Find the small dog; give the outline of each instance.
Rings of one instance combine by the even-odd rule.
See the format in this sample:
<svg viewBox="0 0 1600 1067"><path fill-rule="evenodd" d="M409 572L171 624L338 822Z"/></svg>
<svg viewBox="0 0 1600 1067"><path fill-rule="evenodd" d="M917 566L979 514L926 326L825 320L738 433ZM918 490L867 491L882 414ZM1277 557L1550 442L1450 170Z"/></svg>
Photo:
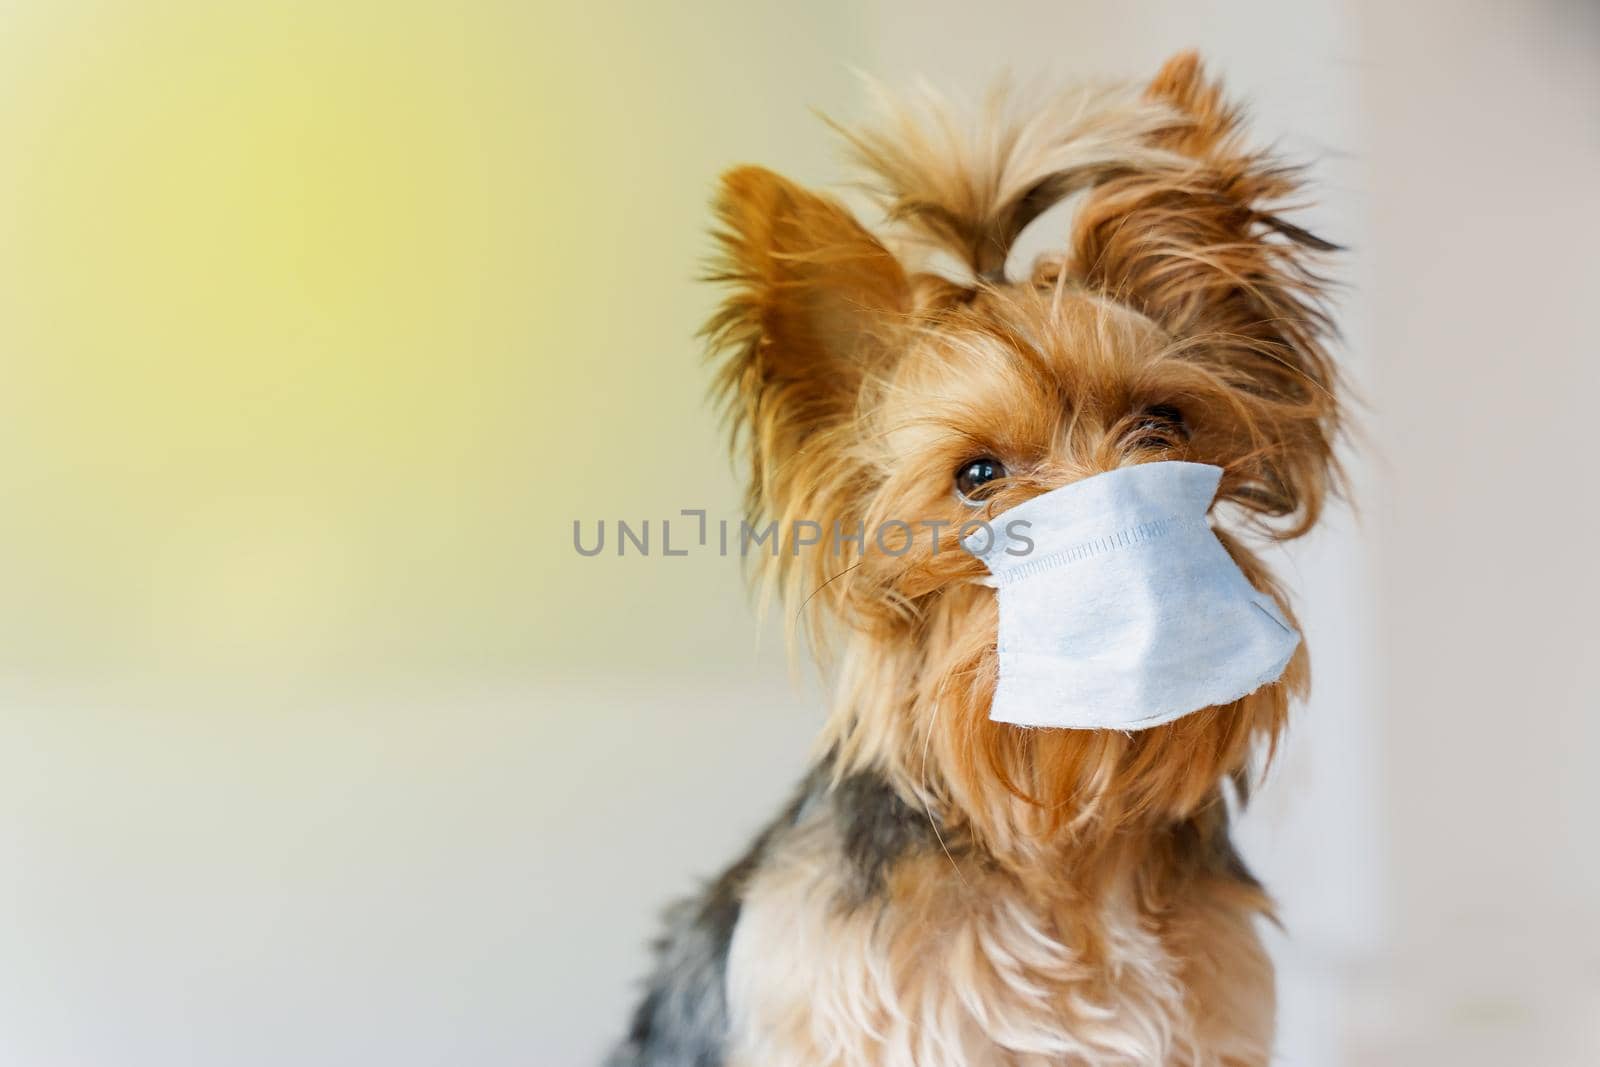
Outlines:
<svg viewBox="0 0 1600 1067"><path fill-rule="evenodd" d="M954 530L977 511L991 517L1054 488L1135 463L1181 459L1223 468L1214 516L1282 540L1306 533L1341 480L1333 452L1340 423L1322 259L1336 248L1281 217L1300 174L1241 142L1240 117L1192 54L1177 55L1147 86L1066 94L1031 112L999 92L977 122L965 124L932 98L893 107L883 126L845 133L887 211L876 237L840 204L752 166L727 173L716 204L721 258L713 278L731 290L706 331L721 364L717 385L751 465L751 515L870 528L888 518L917 523L908 551L890 554L869 538L775 555L769 575L805 616L837 690L818 762L787 807L703 895L673 910L656 971L612 1067L1019 1067L1066 1064L1266 1064L1273 1038L1273 975L1255 928L1272 906L1229 842L1229 803L1243 803L1256 752L1269 753L1308 677L1303 645L1279 680L1241 699L1144 730L1028 729L989 720L997 668L995 598L971 554L936 550L937 523ZM1066 252L1044 255L1022 279L1006 274L1018 234L1049 207L1079 193ZM1216 531L1241 570L1290 617L1284 596L1239 537Z"/></svg>

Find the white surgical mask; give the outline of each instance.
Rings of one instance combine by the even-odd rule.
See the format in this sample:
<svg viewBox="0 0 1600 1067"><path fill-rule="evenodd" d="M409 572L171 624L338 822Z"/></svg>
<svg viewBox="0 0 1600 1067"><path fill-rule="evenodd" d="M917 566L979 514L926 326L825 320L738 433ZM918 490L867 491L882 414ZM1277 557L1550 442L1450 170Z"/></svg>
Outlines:
<svg viewBox="0 0 1600 1067"><path fill-rule="evenodd" d="M1269 596L1253 588L1211 529L1206 517L1223 472L1218 467L1184 462L1157 462L1115 470L1055 489L1004 513L1008 530L1025 520L1032 550L1019 555L1018 539L975 533L962 543L989 568L999 601L999 679L990 715L992 720L1026 726L1134 730L1158 726L1192 712L1238 699L1281 677L1300 639Z"/></svg>

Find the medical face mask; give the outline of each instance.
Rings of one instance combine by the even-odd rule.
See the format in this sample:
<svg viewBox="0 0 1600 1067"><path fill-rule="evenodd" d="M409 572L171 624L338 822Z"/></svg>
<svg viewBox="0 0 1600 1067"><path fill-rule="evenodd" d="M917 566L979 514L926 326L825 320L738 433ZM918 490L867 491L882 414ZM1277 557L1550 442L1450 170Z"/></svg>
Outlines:
<svg viewBox="0 0 1600 1067"><path fill-rule="evenodd" d="M1005 529L1025 536L998 537L983 530L963 539L963 546L987 565L999 603L999 678L990 716L995 721L1027 726L1135 730L1157 726L1192 712L1238 699L1281 677L1300 639L1269 596L1254 589L1213 532L1206 518L1223 472L1217 466L1160 461L1116 470L1055 489L1003 513Z"/></svg>

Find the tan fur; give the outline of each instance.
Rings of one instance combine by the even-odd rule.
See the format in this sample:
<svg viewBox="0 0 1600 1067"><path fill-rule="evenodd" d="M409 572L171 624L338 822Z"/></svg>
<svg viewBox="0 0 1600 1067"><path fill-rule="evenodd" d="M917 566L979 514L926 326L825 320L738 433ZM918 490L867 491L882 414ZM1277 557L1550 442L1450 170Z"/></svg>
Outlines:
<svg viewBox="0 0 1600 1067"><path fill-rule="evenodd" d="M969 272L967 281L1004 281L1003 270L1012 243L1041 212L1073 192L1114 176L1153 166L1173 165L1178 159L1158 146L1163 135L1182 125L1172 111L1124 86L1069 90L1027 107L1003 83L991 92L982 109L968 119L931 89L903 102L882 94L885 123L874 129L840 129L869 175L869 185L886 207L895 235L913 248L944 250Z"/></svg>
<svg viewBox="0 0 1600 1067"><path fill-rule="evenodd" d="M926 857L899 865L883 909L841 909L836 850L828 823L818 822L749 885L730 957L729 979L734 1039L728 1067L1043 1067L1068 1063L1221 1065L1266 1063L1271 1042L1272 973L1249 919L1259 901L1241 899L1236 885L1196 877L1169 908L1154 913L1133 895L1133 882L1088 899L1069 890L1038 894L1013 872L966 858Z"/></svg>
<svg viewBox="0 0 1600 1067"><path fill-rule="evenodd" d="M733 292L707 331L724 360L718 384L753 467L749 503L754 517L872 527L889 518L959 524L975 515L951 493L951 474L976 455L1003 458L1010 475L980 512L987 518L1059 485L1131 463L1180 457L1224 468L1216 515L1281 539L1307 531L1338 475L1331 456L1339 418L1316 258L1332 248L1276 214L1297 187L1295 172L1240 146L1237 118L1191 56L1177 56L1143 93L1108 91L1063 96L1032 113L998 96L975 123L928 104L894 111L884 128L849 135L889 213L889 232L874 236L837 203L754 167L729 174L719 201L724 257L716 274ZM779 553L769 571L832 668L837 694L824 739L839 775L870 768L938 826L950 855L908 859L892 873L885 905L841 909L837 843L825 823L808 828L753 876L733 946L729 983L740 1067L1106 1063L1266 1063L1271 1031L1271 973L1252 926L1270 907L1226 846L1225 783L1246 784L1253 753L1270 750L1309 671L1303 649L1282 681L1242 700L1141 732L1020 729L987 719L996 673L994 595L975 583L983 566L920 528L908 553L894 557L871 544ZM1005 279L1002 266L1019 231L1054 201L1085 188L1068 249L1019 282ZM941 248L968 270L967 278L938 278L903 252L910 242ZM1288 605L1244 540L1218 530L1250 579ZM1188 437L1152 434L1142 414L1162 405L1182 409Z"/></svg>

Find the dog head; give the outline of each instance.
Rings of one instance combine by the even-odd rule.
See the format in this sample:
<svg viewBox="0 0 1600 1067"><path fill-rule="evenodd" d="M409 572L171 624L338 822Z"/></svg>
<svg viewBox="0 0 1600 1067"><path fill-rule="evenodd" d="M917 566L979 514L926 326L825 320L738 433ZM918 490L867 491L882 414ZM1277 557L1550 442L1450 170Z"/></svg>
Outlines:
<svg viewBox="0 0 1600 1067"><path fill-rule="evenodd" d="M707 331L720 360L718 385L751 468L748 503L752 517L797 532L768 563L794 611L803 610L838 679L830 736L842 767L872 764L997 847L1027 847L1062 833L1109 832L1135 818L1183 818L1244 769L1255 744L1277 738L1291 693L1307 676L1303 651L1281 681L1239 701L1140 732L1020 729L987 719L996 676L996 606L980 563L958 547L957 535L971 520L1000 521L1011 506L1070 482L1130 464L1175 458L1218 465L1224 471L1215 507L1220 535L1252 582L1283 600L1262 565L1224 523L1251 525L1270 538L1294 538L1313 526L1337 472L1332 450L1340 419L1319 260L1334 247L1283 219L1298 173L1242 143L1238 117L1192 55L1179 55L1143 88L1065 94L1031 111L998 93L981 115L963 121L932 99L892 109L882 127L845 132L886 212L875 233L838 202L755 167L727 173L717 201L721 256L713 277L730 289ZM1053 205L1077 197L1065 246L1012 279L1006 262L1021 231Z"/></svg>

